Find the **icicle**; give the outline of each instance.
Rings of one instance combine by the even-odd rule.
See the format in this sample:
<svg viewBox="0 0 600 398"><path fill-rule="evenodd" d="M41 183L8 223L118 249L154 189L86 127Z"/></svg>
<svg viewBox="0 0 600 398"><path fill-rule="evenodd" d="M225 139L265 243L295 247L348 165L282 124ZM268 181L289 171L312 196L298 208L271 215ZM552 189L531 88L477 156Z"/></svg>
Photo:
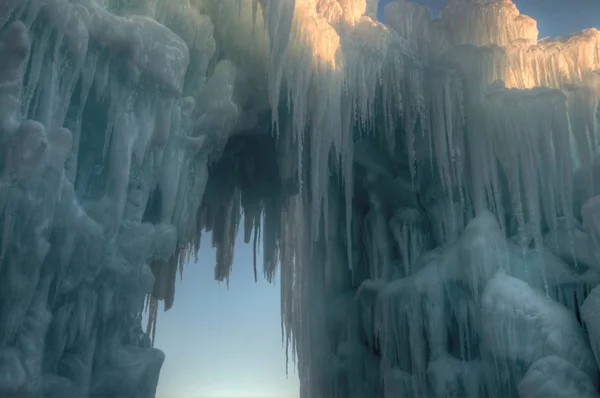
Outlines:
<svg viewBox="0 0 600 398"><path fill-rule="evenodd" d="M148 320L146 329L146 333L151 336L151 346L154 347L156 328L157 323L158 307L158 300L152 297L148 296Z"/></svg>
<svg viewBox="0 0 600 398"><path fill-rule="evenodd" d="M189 262L189 253L188 256L185 256L181 253L185 252L180 249L177 251L180 253L177 259L179 263L179 267L180 280L183 280L183 275L186 261L187 262Z"/></svg>
<svg viewBox="0 0 600 398"><path fill-rule="evenodd" d="M352 244L353 240L352 228L353 216L353 198L354 194L353 173L353 161L349 154L346 160L347 164L344 168L346 177L344 182L345 204L345 215L346 237L347 257L348 267L351 273L352 278L354 281L354 269L353 246ZM351 133L348 134L351 139Z"/></svg>
<svg viewBox="0 0 600 398"><path fill-rule="evenodd" d="M272 123L276 133L278 130L279 122L278 118L281 81L283 76L283 68L291 30L294 17L295 4L295 0L285 0L279 1L263 0L259 0L261 3L266 28L267 27L270 39L270 60L269 83L269 101L272 112Z"/></svg>
<svg viewBox="0 0 600 398"><path fill-rule="evenodd" d="M228 283L233 261L233 250L240 220L240 194L237 190L228 201L224 210L224 219L221 227L222 229L219 234L213 233L213 244L217 249L217 261L215 267L215 279L219 281L226 280Z"/></svg>
<svg viewBox="0 0 600 398"><path fill-rule="evenodd" d="M255 283L257 282L257 249L259 233L259 227L257 224L260 222L255 220L253 221L254 223L254 229L253 250L253 267Z"/></svg>
<svg viewBox="0 0 600 398"><path fill-rule="evenodd" d="M42 35L42 37L34 42L30 57L29 73L22 99L22 104L23 114L27 114L31 113L30 104L32 100L40 78L44 62L44 58L49 45L49 40L53 30L47 27Z"/></svg>

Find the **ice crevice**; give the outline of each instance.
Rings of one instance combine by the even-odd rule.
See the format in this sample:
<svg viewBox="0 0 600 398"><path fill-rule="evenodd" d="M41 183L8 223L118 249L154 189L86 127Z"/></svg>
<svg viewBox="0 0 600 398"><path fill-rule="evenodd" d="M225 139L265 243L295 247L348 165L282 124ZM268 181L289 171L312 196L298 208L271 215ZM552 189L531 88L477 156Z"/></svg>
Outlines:
<svg viewBox="0 0 600 398"><path fill-rule="evenodd" d="M0 396L47 397L154 397L164 354L153 346L160 301L166 311L174 305L176 280L198 251L202 233L209 231L216 251L215 280L227 281L232 270L234 247L239 228L254 249L254 274L258 279L257 250L263 255L262 274L270 281L280 277L282 335L293 365L298 367L301 397L397 397L598 396L598 329L595 324L600 268L600 172L598 146L600 115L600 31L590 28L566 37L539 40L535 19L520 14L511 0L448 0L436 21L427 7L398 0L386 5L383 22L375 20L376 0L0 0ZM141 325L143 310L149 310L148 325Z"/></svg>

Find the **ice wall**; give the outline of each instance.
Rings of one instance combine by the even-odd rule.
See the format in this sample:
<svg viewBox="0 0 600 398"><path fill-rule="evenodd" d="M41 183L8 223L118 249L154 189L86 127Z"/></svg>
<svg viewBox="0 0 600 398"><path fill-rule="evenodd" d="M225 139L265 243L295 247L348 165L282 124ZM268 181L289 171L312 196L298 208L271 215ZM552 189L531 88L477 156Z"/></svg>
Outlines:
<svg viewBox="0 0 600 398"><path fill-rule="evenodd" d="M145 296L153 292L154 299L172 300L171 287L161 281L173 274L181 238L192 235L189 219L195 216L206 182L209 157L202 145L211 145L211 153L220 153L239 109L231 100L235 66L225 60L216 64L209 80L190 84L187 90L201 100L210 94L214 102L196 101L193 96L182 98L186 77L205 76L207 65L215 50L210 18L192 13L194 25L180 37L155 20L139 15L117 16L106 4L91 1L0 1L1 117L2 166L1 195L2 220L0 325L2 366L0 396L110 397L153 397L164 355L153 347L140 322ZM190 60L197 69L186 75Z"/></svg>
<svg viewBox="0 0 600 398"><path fill-rule="evenodd" d="M234 239L243 220L245 240L263 253L262 274L272 281L279 265L283 339L299 371L302 397L531 397L543 394L597 396L598 371L597 288L600 281L598 126L600 115L600 32L592 28L565 38L538 41L535 20L520 14L511 0L449 0L438 20L432 21L428 8L400 1L385 6L385 24L373 20L377 1L353 0L0 0L0 225L0 396L51 397L153 397L164 355L152 346L160 300L168 310L174 303L176 279L200 244L201 231L211 231L216 254L215 279L226 280L231 270ZM150 313L147 327L140 325L144 308Z"/></svg>

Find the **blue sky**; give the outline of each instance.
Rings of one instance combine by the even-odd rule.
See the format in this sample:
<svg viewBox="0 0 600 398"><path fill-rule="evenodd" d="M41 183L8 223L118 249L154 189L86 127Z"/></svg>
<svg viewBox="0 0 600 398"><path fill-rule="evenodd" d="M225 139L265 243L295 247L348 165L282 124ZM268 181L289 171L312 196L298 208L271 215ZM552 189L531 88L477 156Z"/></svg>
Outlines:
<svg viewBox="0 0 600 398"><path fill-rule="evenodd" d="M540 38L547 36L556 37L554 36L566 35L587 28L595 27L600 28L600 0L513 0L522 13L531 16L538 21L538 29L540 32Z"/></svg>
<svg viewBox="0 0 600 398"><path fill-rule="evenodd" d="M294 368L290 365L290 376L286 379L285 352L282 346L280 323L280 292L278 284L270 284L259 278L258 283L254 283L252 260L252 246L243 243L242 236L238 237L234 257L233 269L228 288L226 284L214 281L215 252L210 246L210 235L203 236L198 263L187 264L182 282L178 282L174 307L166 313L159 312L155 346L167 353L156 398L293 398L298 396L299 383Z"/></svg>
<svg viewBox="0 0 600 398"><path fill-rule="evenodd" d="M189 264L185 271L183 281L178 283L174 307L167 313L160 313L155 345L167 354L158 389L157 398L294 398L298 396L298 380L291 366L289 379L285 371L285 353L281 343L279 285L270 285L262 279L255 285L253 275L251 246L244 244L239 238L236 245L233 270L229 286L215 282L213 271L215 253L210 247L210 235L204 235L198 264ZM600 0L515 0L521 12L537 19L541 37L562 35L593 26L600 27ZM444 0L421 0L437 13Z"/></svg>

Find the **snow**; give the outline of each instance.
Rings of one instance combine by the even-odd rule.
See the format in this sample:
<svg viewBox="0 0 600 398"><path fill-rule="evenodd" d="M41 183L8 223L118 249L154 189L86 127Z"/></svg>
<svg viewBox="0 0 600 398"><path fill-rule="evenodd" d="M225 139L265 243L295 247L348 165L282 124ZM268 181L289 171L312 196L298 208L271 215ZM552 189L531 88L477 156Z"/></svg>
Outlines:
<svg viewBox="0 0 600 398"><path fill-rule="evenodd" d="M598 344L594 316L600 279L597 163L600 105L600 30L588 29L563 38L539 40L535 20L520 14L511 0L449 0L436 21L426 7L400 1L386 5L384 24L373 19L378 1L368 0L172 0L43 0L0 0L0 281L0 375L0 395L14 394L27 386L29 393L153 396L164 355L152 346L159 300L167 310L175 304L175 281L192 255L197 255L203 232L210 231L216 252L214 279L228 281L232 268L235 238L243 221L245 241L263 254L263 275L271 282L280 270L282 339L301 375L301 397L484 396L537 396L551 389L593 396L598 376ZM151 311L145 332L140 324L144 303Z"/></svg>
<svg viewBox="0 0 600 398"><path fill-rule="evenodd" d="M493 386L497 382L497 391L504 391L501 384L511 377L519 380L523 375L518 373L520 367L513 365L516 363L527 368L539 359L551 355L560 357L585 374L595 382L598 377L598 370L586 340L584 332L571 312L564 307L532 289L523 281L499 273L488 284L483 293L481 307L482 343L485 351L484 358L489 355L496 365L498 374L490 374L486 375Z"/></svg>
<svg viewBox="0 0 600 398"><path fill-rule="evenodd" d="M600 361L600 348L598 339L599 327L597 319L598 307L598 296L600 292L596 286L590 293L581 307L581 313L582 319L588 330L590 336L590 340L595 358L597 363Z"/></svg>
<svg viewBox="0 0 600 398"><path fill-rule="evenodd" d="M588 376L560 357L548 356L537 361L532 365L523 379L519 384L519 395L524 398L535 397L564 397L568 396L587 397L597 397L598 393Z"/></svg>

